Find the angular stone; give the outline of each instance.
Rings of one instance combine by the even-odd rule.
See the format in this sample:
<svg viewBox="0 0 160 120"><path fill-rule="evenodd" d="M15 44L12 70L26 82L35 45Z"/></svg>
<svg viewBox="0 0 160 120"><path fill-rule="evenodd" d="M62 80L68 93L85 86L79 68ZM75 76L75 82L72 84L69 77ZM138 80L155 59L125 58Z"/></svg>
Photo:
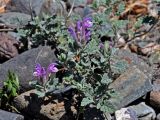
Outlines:
<svg viewBox="0 0 160 120"><path fill-rule="evenodd" d="M24 116L31 116L32 119L48 120L73 120L73 115L77 112L74 106L72 105L71 100L66 99L60 96L55 96L57 95L45 97L45 99L43 100L39 98L35 95L35 90L30 90L20 95L15 98L13 103L16 108L24 114Z"/></svg>
<svg viewBox="0 0 160 120"><path fill-rule="evenodd" d="M150 104L154 107L158 109L160 109L160 91L152 91L150 94Z"/></svg>
<svg viewBox="0 0 160 120"><path fill-rule="evenodd" d="M160 114L159 112L156 118L156 120L160 120Z"/></svg>
<svg viewBox="0 0 160 120"><path fill-rule="evenodd" d="M127 107L129 108L134 111L135 111L138 118L138 120L155 120L156 116L156 114L154 110L154 109L149 106L148 106L143 102L137 105Z"/></svg>
<svg viewBox="0 0 160 120"><path fill-rule="evenodd" d="M58 2L57 0L44 0L44 2L42 6L38 15L41 17L43 17L43 14L52 15L56 14L57 15L67 15L67 8L65 2L61 0L61 1Z"/></svg>
<svg viewBox="0 0 160 120"><path fill-rule="evenodd" d="M24 117L22 115L14 113L9 112L2 110L0 110L0 120L24 120Z"/></svg>
<svg viewBox="0 0 160 120"><path fill-rule="evenodd" d="M31 20L31 16L23 13L13 12L7 12L9 13L4 13L0 15L0 23L2 23L8 26L10 26L14 28L21 26L23 26L27 24L29 20L30 21Z"/></svg>
<svg viewBox="0 0 160 120"><path fill-rule="evenodd" d="M18 55L18 48L19 44L17 40L13 37L9 35L6 33L2 33L4 32L0 33L0 62L4 62L4 61L14 57L17 55Z"/></svg>
<svg viewBox="0 0 160 120"><path fill-rule="evenodd" d="M116 109L119 109L129 104L139 98L146 94L148 92L152 90L152 88L151 79L141 71L136 67L138 66L134 66L132 67L131 67L113 82L109 87L110 88L114 88L118 93L119 98L112 98L111 101L114 105Z"/></svg>
<svg viewBox="0 0 160 120"><path fill-rule="evenodd" d="M154 69L153 78L153 91L160 91L160 65L159 64L156 64L152 65Z"/></svg>
<svg viewBox="0 0 160 120"><path fill-rule="evenodd" d="M8 70L10 70L15 73L19 76L19 79L21 87L22 92L27 90L31 88L31 86L29 86L29 81L36 79L33 76L33 72L36 63L40 63L42 66L46 67L51 63L56 61L57 60L54 54L54 51L49 47L37 47L39 48L32 49L25 52L15 57L0 65L0 89L3 85L3 81L6 79Z"/></svg>
<svg viewBox="0 0 160 120"><path fill-rule="evenodd" d="M31 15L32 12L36 14L34 15L38 15L40 12L41 7L45 0L11 0L11 2L8 6L7 4L7 9L11 11L14 11L27 14Z"/></svg>
<svg viewBox="0 0 160 120"><path fill-rule="evenodd" d="M57 0L12 0L11 3L13 5L9 6L8 4L8 8L10 11L14 11L24 13L30 15L38 16L42 16L43 14L47 14L51 15L56 14L62 12L62 13L66 13L67 11L66 12L66 7L64 2L60 0L58 3ZM62 6L63 4L63 8Z"/></svg>
<svg viewBox="0 0 160 120"><path fill-rule="evenodd" d="M138 120L137 116L135 111L128 108L121 108L121 109L116 111L115 114L116 120Z"/></svg>
<svg viewBox="0 0 160 120"><path fill-rule="evenodd" d="M152 74L153 72L152 68L147 65L144 60L140 59L137 55L137 54L132 53L126 50L117 50L114 55L117 59L115 59L115 62L121 60L123 60L127 62L128 64L128 68L132 67L132 66L136 65L138 69L144 73L146 75L151 78L152 78Z"/></svg>

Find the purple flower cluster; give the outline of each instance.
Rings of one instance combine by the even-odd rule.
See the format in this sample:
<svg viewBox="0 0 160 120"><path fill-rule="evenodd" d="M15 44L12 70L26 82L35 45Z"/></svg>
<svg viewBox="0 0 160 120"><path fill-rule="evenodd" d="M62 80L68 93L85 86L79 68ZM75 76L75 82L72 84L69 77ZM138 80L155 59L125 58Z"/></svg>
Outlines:
<svg viewBox="0 0 160 120"><path fill-rule="evenodd" d="M34 76L39 78L40 79L46 80L48 76L52 73L54 73L58 72L58 70L56 66L57 64L56 63L52 63L48 66L47 70L38 63L39 64L36 64L34 73L33 74Z"/></svg>
<svg viewBox="0 0 160 120"><path fill-rule="evenodd" d="M81 22L80 19L78 22L77 20L76 27L75 28L71 27L68 28L68 30L70 34L73 38L74 39L79 42L81 43L83 41L87 42L90 38L91 34L91 31L88 29L91 28L93 25L92 18L88 17L84 18Z"/></svg>

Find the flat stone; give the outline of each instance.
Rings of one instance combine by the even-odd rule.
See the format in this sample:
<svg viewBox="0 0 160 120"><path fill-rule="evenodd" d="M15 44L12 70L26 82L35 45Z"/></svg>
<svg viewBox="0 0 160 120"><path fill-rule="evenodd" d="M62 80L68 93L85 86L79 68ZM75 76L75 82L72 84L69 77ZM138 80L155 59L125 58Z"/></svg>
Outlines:
<svg viewBox="0 0 160 120"><path fill-rule="evenodd" d="M66 10L65 3L63 1L56 2L58 1L56 0L12 0L11 2L11 6L8 6L8 8L10 11L14 11L27 14L29 15L38 16L42 16L43 14L47 14L51 15L56 14L62 12L62 13L67 12ZM59 2L60 2L62 3L60 4ZM63 4L63 8L62 6Z"/></svg>
<svg viewBox="0 0 160 120"><path fill-rule="evenodd" d="M158 64L154 64L152 65L154 69L153 78L153 91L160 91L160 65Z"/></svg>
<svg viewBox="0 0 160 120"><path fill-rule="evenodd" d="M143 102L137 105L130 106L127 108L129 108L134 111L135 111L138 118L138 120L155 120L156 116L156 114L154 110L154 109L147 105Z"/></svg>
<svg viewBox="0 0 160 120"><path fill-rule="evenodd" d="M38 15L40 12L40 10L45 0L11 0L11 2L7 7L8 10L13 11L14 11L27 14L30 15L32 14L30 13L35 13L35 15Z"/></svg>
<svg viewBox="0 0 160 120"><path fill-rule="evenodd" d="M151 67L149 67L147 63L142 59L137 56L137 54L129 52L130 51L124 50L117 50L114 55L115 58L118 58L113 61L115 62L121 60L123 60L127 62L128 64L128 68L129 68L136 65L138 69L144 73L148 77L152 78L153 71Z"/></svg>
<svg viewBox="0 0 160 120"><path fill-rule="evenodd" d="M23 13L13 12L9 12L1 14L0 15L0 23L2 23L8 26L10 26L14 28L26 25L28 22L29 21L31 20L31 16Z"/></svg>
<svg viewBox="0 0 160 120"><path fill-rule="evenodd" d="M116 111L115 114L115 116L116 120L138 120L137 116L135 111L128 108L121 108L121 109Z"/></svg>
<svg viewBox="0 0 160 120"><path fill-rule="evenodd" d="M29 81L36 79L33 76L33 72L36 63L40 63L42 66L46 67L51 63L56 61L56 56L55 58L54 51L49 47L42 47L42 46L37 48L29 50L15 57L0 65L0 87L1 89L3 85L3 81L6 79L7 75L9 69L10 70L18 75L20 83L20 87L22 91L22 92L27 90L31 89L31 86L29 86Z"/></svg>
<svg viewBox="0 0 160 120"><path fill-rule="evenodd" d="M0 110L0 120L24 120L24 117L22 115L14 113L9 112L2 110Z"/></svg>
<svg viewBox="0 0 160 120"><path fill-rule="evenodd" d="M136 67L138 66L132 66L122 74L108 87L110 88L114 88L118 93L119 98L112 98L111 101L114 105L117 110L127 105L141 97L146 94L148 94L146 93L152 90L152 88L151 79L145 74Z"/></svg>

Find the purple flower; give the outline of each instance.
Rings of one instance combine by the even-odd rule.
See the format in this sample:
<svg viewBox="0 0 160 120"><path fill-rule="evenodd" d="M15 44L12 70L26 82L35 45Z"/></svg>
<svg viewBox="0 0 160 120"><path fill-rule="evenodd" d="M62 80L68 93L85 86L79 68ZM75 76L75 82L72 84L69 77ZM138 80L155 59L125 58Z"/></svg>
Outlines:
<svg viewBox="0 0 160 120"><path fill-rule="evenodd" d="M47 73L54 73L58 72L58 70L56 66L58 64L54 63L51 63L48 67L47 71L49 72Z"/></svg>
<svg viewBox="0 0 160 120"><path fill-rule="evenodd" d="M36 63L35 70L33 73L33 76L38 77L40 79L46 80L51 73L55 73L59 71L58 70L56 66L57 64L56 63L52 63L48 66L47 70L38 63L37 65Z"/></svg>
<svg viewBox="0 0 160 120"><path fill-rule="evenodd" d="M73 38L73 39L77 39L77 36L74 29L71 27L69 27L68 30L70 34Z"/></svg>
<svg viewBox="0 0 160 120"><path fill-rule="evenodd" d="M75 29L71 27L68 28L68 30L70 34L73 38L74 39L78 42L83 43L81 42L85 43L89 41L87 40L89 40L91 35L91 31L88 29L91 28L93 26L92 19L93 18L87 17L85 18L81 21L79 20L77 21Z"/></svg>
<svg viewBox="0 0 160 120"><path fill-rule="evenodd" d="M89 41L88 40L90 39L91 33L89 30L86 30L85 33L85 40Z"/></svg>
<svg viewBox="0 0 160 120"><path fill-rule="evenodd" d="M82 23L79 19L79 22L78 20L76 26L77 32L80 32L82 29Z"/></svg>
<svg viewBox="0 0 160 120"><path fill-rule="evenodd" d="M43 67L38 63L37 65L36 63L35 69L35 73L34 71L33 75L40 78L41 77L42 77L46 76L46 72L44 67Z"/></svg>
<svg viewBox="0 0 160 120"><path fill-rule="evenodd" d="M87 17L83 19L83 24L85 28L91 28L93 25L92 18L88 17Z"/></svg>

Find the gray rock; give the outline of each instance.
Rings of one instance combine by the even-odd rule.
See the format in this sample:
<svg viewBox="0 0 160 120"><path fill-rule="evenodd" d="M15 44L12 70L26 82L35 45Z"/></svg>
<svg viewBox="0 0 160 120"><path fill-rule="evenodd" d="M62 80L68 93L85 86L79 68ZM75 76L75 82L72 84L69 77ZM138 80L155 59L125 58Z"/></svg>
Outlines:
<svg viewBox="0 0 160 120"><path fill-rule="evenodd" d="M0 120L24 120L24 117L22 115L14 113L9 112L2 110L0 110Z"/></svg>
<svg viewBox="0 0 160 120"><path fill-rule="evenodd" d="M43 14L52 15L56 14L57 15L67 15L67 8L65 2L64 2L61 0L59 2L56 0L48 0L44 2L40 10L40 13L38 15L41 17L43 17Z"/></svg>
<svg viewBox="0 0 160 120"><path fill-rule="evenodd" d="M160 120L160 113L158 113L156 117L156 120Z"/></svg>
<svg viewBox="0 0 160 120"><path fill-rule="evenodd" d="M42 16L43 14L47 14L52 15L58 13L62 11L62 12L66 12L65 2L64 4L64 2L60 0L60 2L57 2L57 0L12 0L11 3L12 3L11 10L13 5L14 7L14 11L20 12L23 13L30 15ZM62 6L63 4L63 8Z"/></svg>
<svg viewBox="0 0 160 120"><path fill-rule="evenodd" d="M67 1L71 4L69 5L72 5L74 1L75 1L74 5L75 7L78 6L82 5L86 5L87 1L87 0L69 0Z"/></svg>
<svg viewBox="0 0 160 120"><path fill-rule="evenodd" d="M148 106L143 102L137 105L131 106L129 107L130 109L135 111L137 115L138 119L139 120L155 120L156 116L156 114L153 108L152 108Z"/></svg>
<svg viewBox="0 0 160 120"><path fill-rule="evenodd" d="M115 56L118 58L116 60L118 61L120 59L124 60L129 64L128 68L133 66L136 65L138 69L144 73L146 75L148 76L146 77L152 78L152 74L153 72L152 68L147 65L144 60L140 59L137 55L137 54L132 53L126 50L117 50L114 55Z"/></svg>
<svg viewBox="0 0 160 120"><path fill-rule="evenodd" d="M0 14L0 23L2 23L9 26L13 27L17 27L26 25L28 22L28 21L32 20L31 19L30 15L24 14L25 13L12 12L8 12L6 13Z"/></svg>
<svg viewBox="0 0 160 120"><path fill-rule="evenodd" d="M160 63L160 51L158 51L153 53L152 53L149 58L150 64L153 64Z"/></svg>
<svg viewBox="0 0 160 120"><path fill-rule="evenodd" d="M3 81L6 79L8 70L10 70L16 73L19 77L21 88L22 91L26 91L26 90L30 89L29 82L30 81L36 78L33 77L33 71L36 63L40 63L42 66L47 67L48 65L56 60L54 53L55 52L48 47L37 47L39 48L32 49L25 52L15 57L4 63L0 65L0 89L3 85Z"/></svg>
<svg viewBox="0 0 160 120"><path fill-rule="evenodd" d="M39 14L42 6L45 1L46 0L12 0L11 2L12 6L10 6L11 11L14 11L24 13L30 15L32 14L30 13L35 13L37 16ZM13 5L14 7L15 8L12 7Z"/></svg>
<svg viewBox="0 0 160 120"><path fill-rule="evenodd" d="M148 106L143 102L137 105L130 106L126 108L123 108L115 112L115 114L116 120L155 120L156 116L156 114L154 110L152 110L154 109Z"/></svg>
<svg viewBox="0 0 160 120"><path fill-rule="evenodd" d="M137 116L135 111L128 108L121 108L121 109L116 111L115 114L115 116L116 120L138 120Z"/></svg>
<svg viewBox="0 0 160 120"><path fill-rule="evenodd" d="M136 67L138 66L133 66L128 69L113 82L109 87L110 88L114 88L118 93L119 98L112 98L111 101L115 106L116 109L119 109L127 105L136 100L144 95L148 92L152 90L152 88L151 79L145 74Z"/></svg>

